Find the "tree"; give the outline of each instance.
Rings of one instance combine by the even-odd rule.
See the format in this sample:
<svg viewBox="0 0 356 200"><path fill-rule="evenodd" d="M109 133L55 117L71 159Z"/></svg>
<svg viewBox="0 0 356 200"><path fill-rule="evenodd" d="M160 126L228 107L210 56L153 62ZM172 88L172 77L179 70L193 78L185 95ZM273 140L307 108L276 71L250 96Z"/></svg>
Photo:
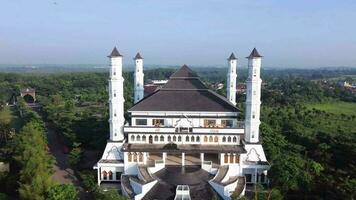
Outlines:
<svg viewBox="0 0 356 200"><path fill-rule="evenodd" d="M71 184L56 184L49 188L47 192L47 199L50 200L76 200L78 199L77 195L78 193L75 187Z"/></svg>
<svg viewBox="0 0 356 200"><path fill-rule="evenodd" d="M95 197L95 199L98 200L127 200L127 198L121 195L120 196L116 190L112 190L104 191L100 189L96 192Z"/></svg>

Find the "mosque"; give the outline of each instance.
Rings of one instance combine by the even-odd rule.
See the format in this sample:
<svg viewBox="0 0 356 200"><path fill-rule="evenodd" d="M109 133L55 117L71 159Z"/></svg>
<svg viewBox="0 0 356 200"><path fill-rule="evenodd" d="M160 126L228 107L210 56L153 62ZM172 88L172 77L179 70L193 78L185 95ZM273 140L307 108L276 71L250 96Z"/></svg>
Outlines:
<svg viewBox="0 0 356 200"><path fill-rule="evenodd" d="M208 199L215 195L220 199L229 200L232 194L240 196L245 195L246 185L251 185L259 183L264 184L268 183L267 172L270 167L265 155L260 138L260 130L261 81L260 74L262 57L255 48L248 57L248 76L246 84L245 121L239 121L241 111L236 105L236 97L237 59L233 52L227 60L228 65L227 82L227 97L222 96L212 91L203 83L195 72L185 65L172 74L163 87L144 97L144 87L143 58L138 52L134 59L135 64L134 81L134 106L127 110L130 116L130 121L125 121L124 114L124 93L123 89L124 79L122 75L123 57L115 47L109 57L111 62L109 82L110 136L103 154L101 158L93 168L97 170L98 184L102 186L109 185L114 185L126 196L130 199Z"/></svg>

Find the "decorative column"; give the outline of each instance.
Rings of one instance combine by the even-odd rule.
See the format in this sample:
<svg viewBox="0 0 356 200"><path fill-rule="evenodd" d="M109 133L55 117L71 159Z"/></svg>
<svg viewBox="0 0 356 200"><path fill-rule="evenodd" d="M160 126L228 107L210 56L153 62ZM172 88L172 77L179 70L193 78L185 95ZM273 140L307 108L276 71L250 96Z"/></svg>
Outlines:
<svg viewBox="0 0 356 200"><path fill-rule="evenodd" d="M201 165L203 165L204 161L204 153L200 153Z"/></svg>

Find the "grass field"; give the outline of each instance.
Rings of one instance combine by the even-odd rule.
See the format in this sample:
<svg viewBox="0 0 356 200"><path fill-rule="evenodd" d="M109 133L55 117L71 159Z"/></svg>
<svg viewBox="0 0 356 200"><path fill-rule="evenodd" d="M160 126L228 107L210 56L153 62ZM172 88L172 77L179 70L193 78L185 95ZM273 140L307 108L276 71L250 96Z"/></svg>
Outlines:
<svg viewBox="0 0 356 200"><path fill-rule="evenodd" d="M315 104L311 104L307 105L307 108L311 109L313 108L324 111L336 114L355 115L356 115L356 103L348 102L337 101L335 102L328 102Z"/></svg>

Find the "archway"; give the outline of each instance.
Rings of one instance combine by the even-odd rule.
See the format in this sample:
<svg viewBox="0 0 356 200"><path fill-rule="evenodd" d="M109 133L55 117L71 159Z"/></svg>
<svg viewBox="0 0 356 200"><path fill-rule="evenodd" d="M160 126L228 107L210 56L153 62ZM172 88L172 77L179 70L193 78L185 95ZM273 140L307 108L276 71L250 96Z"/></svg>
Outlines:
<svg viewBox="0 0 356 200"><path fill-rule="evenodd" d="M23 97L26 103L34 103L34 99L32 95L28 94L24 95Z"/></svg>

